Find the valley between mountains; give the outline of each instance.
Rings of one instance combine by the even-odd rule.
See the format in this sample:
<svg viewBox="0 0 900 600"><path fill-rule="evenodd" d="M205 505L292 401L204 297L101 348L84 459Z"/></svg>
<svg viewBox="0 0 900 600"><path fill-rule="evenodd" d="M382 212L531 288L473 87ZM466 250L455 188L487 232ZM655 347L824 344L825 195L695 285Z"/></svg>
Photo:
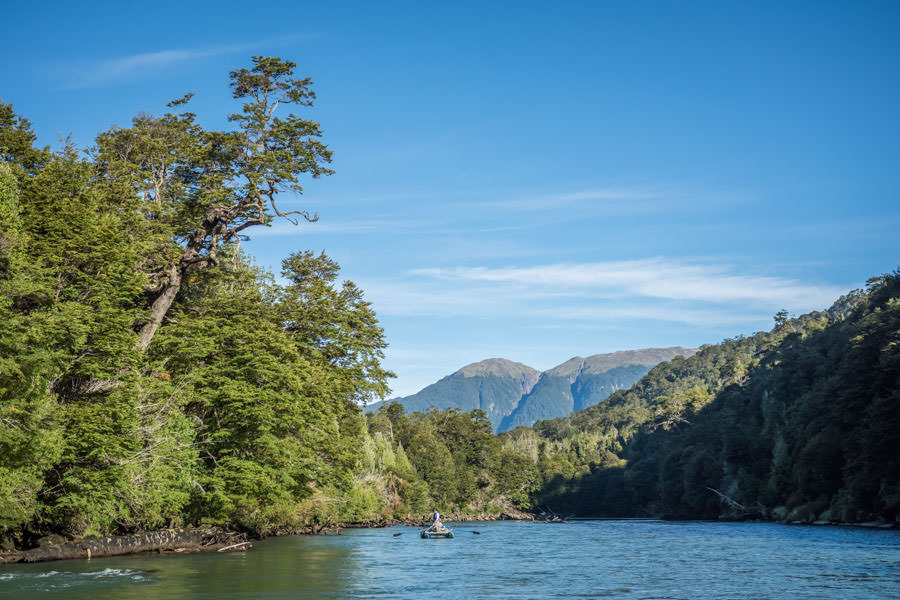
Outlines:
<svg viewBox="0 0 900 600"><path fill-rule="evenodd" d="M413 395L370 404L366 412L376 412L381 405L396 401L403 405L407 412L422 412L432 407L442 410L457 408L464 412L479 409L484 411L495 432L510 430L522 425L531 427L536 421L558 418L597 404L617 390L628 389L656 365L677 356L690 357L699 349L676 347L627 350L584 357L577 356L546 371L541 372L527 365L502 358L491 358L465 366Z"/></svg>

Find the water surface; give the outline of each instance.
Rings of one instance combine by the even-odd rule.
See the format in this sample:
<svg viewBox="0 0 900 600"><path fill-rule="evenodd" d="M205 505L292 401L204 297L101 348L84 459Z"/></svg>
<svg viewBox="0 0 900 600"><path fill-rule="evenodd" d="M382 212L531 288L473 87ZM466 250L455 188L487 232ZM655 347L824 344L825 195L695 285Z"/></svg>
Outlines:
<svg viewBox="0 0 900 600"><path fill-rule="evenodd" d="M459 524L453 540L421 540L412 527L344 531L342 536L299 536L264 540L247 554L206 554L114 558L0 567L0 598L33 599L219 599L498 598L791 599L900 598L900 531L737 523L634 521L615 520L546 524L508 522Z"/></svg>

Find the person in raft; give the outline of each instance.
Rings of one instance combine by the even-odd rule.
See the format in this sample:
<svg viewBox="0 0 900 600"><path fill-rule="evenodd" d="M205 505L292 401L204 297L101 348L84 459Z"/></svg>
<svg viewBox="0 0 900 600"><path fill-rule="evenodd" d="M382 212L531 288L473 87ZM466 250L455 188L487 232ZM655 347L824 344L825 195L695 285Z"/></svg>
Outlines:
<svg viewBox="0 0 900 600"><path fill-rule="evenodd" d="M440 515L437 509L433 509L433 512L431 517L432 519L432 526L436 528L440 527L441 525L440 519Z"/></svg>

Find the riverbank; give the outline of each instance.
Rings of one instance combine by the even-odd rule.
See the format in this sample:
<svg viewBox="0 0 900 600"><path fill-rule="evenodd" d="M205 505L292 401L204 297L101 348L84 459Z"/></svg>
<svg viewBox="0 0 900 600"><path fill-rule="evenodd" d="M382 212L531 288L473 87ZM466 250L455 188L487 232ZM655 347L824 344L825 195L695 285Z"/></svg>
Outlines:
<svg viewBox="0 0 900 600"><path fill-rule="evenodd" d="M0 551L0 564L42 562L59 560L84 559L151 553L177 553L243 551L249 549L252 545L246 533L229 531L218 527L186 527L188 528L169 529L125 535L100 537L92 536L74 540L68 540L59 536L50 536L43 538L37 547L24 550L12 550Z"/></svg>
<svg viewBox="0 0 900 600"><path fill-rule="evenodd" d="M277 529L267 536L254 535L249 532L236 532L217 527L192 527L160 530L120 536L92 537L70 540L57 536L47 536L37 547L24 550L0 550L0 564L27 563L146 554L185 554L201 552L243 552L252 548L252 540L293 535L340 535L344 529L371 529L395 526L426 527L431 524L428 516L418 517L408 515L401 519L392 518L355 522L345 522ZM852 523L829 521L771 521L743 519L734 519L733 522L757 522L796 526L845 527L872 529L900 529L900 523L875 521ZM518 510L510 510L497 514L470 514L455 512L445 515L445 522L454 523L514 520L535 521L535 515Z"/></svg>
<svg viewBox="0 0 900 600"><path fill-rule="evenodd" d="M85 559L152 553L241 552L252 548L251 538L258 539L269 536L255 536L248 532L236 532L217 527L188 527L144 532L127 535L99 537L94 536L73 540L69 540L60 536L48 536L42 539L37 547L23 550L0 550L0 564L45 562L58 560ZM408 516L403 519L385 519L357 522L332 523L295 528L281 528L272 532L270 536L300 535L340 535L343 529L381 528L400 525L426 528L430 523L429 518ZM509 510L499 514L467 514L456 512L445 516L445 522L462 522L516 520L533 520L533 515L515 510Z"/></svg>
<svg viewBox="0 0 900 600"><path fill-rule="evenodd" d="M791 521L775 521L775 523L786 525L828 526L839 527L852 527L874 529L900 529L900 522L885 522L873 521L854 523L831 521L823 521L821 520L813 521L793 520Z"/></svg>
<svg viewBox="0 0 900 600"><path fill-rule="evenodd" d="M404 518L389 518L355 522L344 522L307 526L299 528L286 528L278 529L272 534L276 536L287 535L305 535L338 534L344 529L381 528L395 526L426 527L431 525L430 515L421 517L408 515ZM498 514L480 513L474 514L455 512L448 513L443 515L443 521L448 523L461 522L495 521L512 520L534 520L536 515L513 509L508 509Z"/></svg>

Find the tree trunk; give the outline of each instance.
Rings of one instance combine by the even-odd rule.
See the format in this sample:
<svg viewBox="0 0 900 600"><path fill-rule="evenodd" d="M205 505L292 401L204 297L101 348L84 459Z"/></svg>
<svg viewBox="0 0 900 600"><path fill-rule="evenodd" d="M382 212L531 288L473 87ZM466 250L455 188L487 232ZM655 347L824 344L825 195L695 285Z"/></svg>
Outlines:
<svg viewBox="0 0 900 600"><path fill-rule="evenodd" d="M170 268L168 279L160 294L153 303L151 309L148 322L142 326L139 335L139 339L136 348L142 351L146 350L181 288L183 279L180 266L181 265L177 264Z"/></svg>
<svg viewBox="0 0 900 600"><path fill-rule="evenodd" d="M152 304L148 322L143 325L139 333L139 339L135 347L142 352L146 350L170 308L174 302L187 276L191 273L216 263L216 245L223 232L223 219L231 218L227 214L223 216L223 208L217 207L209 210L201 228L194 232L188 241L179 260L169 268L166 282L159 294ZM201 253L205 246L208 250L208 256L201 258ZM206 241L211 235L211 240L207 245Z"/></svg>

